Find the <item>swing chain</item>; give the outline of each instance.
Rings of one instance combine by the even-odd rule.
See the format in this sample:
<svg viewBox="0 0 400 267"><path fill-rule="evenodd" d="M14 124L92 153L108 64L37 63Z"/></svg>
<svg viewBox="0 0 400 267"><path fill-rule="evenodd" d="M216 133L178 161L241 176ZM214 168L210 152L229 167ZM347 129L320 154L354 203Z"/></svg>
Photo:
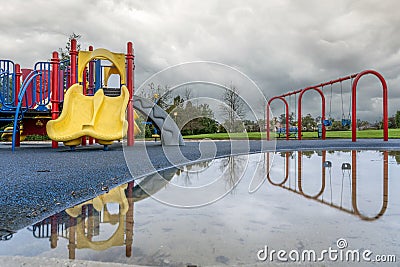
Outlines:
<svg viewBox="0 0 400 267"><path fill-rule="evenodd" d="M345 118L344 109L343 92L343 89L342 82L340 82L340 86L341 100L342 115L342 119L343 119Z"/></svg>
<svg viewBox="0 0 400 267"><path fill-rule="evenodd" d="M331 119L331 112L332 106L332 102L333 92L332 94L333 90L333 85L331 82L330 87L330 104L329 115L329 119Z"/></svg>
<svg viewBox="0 0 400 267"><path fill-rule="evenodd" d="M350 95L349 100L350 98L348 117L349 121L351 119L351 115L352 101L352 93L353 81L353 77L351 77L350 84Z"/></svg>

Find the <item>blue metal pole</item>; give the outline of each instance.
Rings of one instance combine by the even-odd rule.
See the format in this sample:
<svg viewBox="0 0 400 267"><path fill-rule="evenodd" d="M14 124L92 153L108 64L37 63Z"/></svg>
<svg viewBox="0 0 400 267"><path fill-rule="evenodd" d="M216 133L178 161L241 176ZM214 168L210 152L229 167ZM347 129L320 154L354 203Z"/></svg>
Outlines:
<svg viewBox="0 0 400 267"><path fill-rule="evenodd" d="M95 92L97 92L101 87L102 82L101 71L102 69L101 64L101 60L96 60L95 65Z"/></svg>

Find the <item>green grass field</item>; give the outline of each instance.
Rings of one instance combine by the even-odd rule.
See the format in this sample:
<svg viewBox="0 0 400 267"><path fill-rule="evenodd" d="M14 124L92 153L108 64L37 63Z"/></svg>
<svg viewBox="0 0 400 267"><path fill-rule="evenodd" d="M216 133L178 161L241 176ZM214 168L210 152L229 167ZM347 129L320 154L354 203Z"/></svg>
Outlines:
<svg viewBox="0 0 400 267"><path fill-rule="evenodd" d="M192 135L182 136L186 139L204 139L206 138L215 140L238 139L247 139L256 140L261 138L265 140L265 133L253 132L248 133L230 133L232 134L224 133L204 134L196 135ZM364 138L379 139L383 138L383 130L363 130L357 132L357 138ZM326 138L339 139L351 139L351 131L326 131ZM400 138L400 129L389 129L389 138ZM317 139L317 132L303 132L303 139ZM281 139L285 139L285 135L281 133ZM274 133L271 133L271 138L274 138Z"/></svg>

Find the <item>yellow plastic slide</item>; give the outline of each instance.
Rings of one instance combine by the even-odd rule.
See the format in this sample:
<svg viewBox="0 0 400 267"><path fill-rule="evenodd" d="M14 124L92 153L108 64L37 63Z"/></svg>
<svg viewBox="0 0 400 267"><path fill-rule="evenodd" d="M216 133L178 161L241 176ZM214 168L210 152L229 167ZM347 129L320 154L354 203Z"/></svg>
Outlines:
<svg viewBox="0 0 400 267"><path fill-rule="evenodd" d="M125 113L129 98L129 92L125 85L121 87L121 95L117 97L111 97L105 96L102 89L98 90L94 96L86 96L82 94L82 85L74 84L68 89L64 99L64 105L63 110L59 118L49 121L46 126L48 136L55 141L62 141L65 145L70 146L80 145L82 136L90 136L97 139L100 144L107 145L111 144L115 140L122 139L127 133L128 123L125 119Z"/></svg>

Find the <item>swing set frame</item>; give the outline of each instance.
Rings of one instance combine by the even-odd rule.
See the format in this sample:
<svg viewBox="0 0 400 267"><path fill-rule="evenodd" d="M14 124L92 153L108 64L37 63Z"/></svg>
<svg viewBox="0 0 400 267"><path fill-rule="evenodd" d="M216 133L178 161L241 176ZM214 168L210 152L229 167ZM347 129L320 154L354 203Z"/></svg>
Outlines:
<svg viewBox="0 0 400 267"><path fill-rule="evenodd" d="M265 124L266 128L266 136L267 140L270 140L270 106L272 101L278 99L284 102L286 119L286 139L289 139L289 105L285 98L289 96L299 94L298 103L298 114L297 118L298 122L298 140L302 140L302 99L303 95L306 91L313 90L317 91L321 97L321 113L322 135L322 139L326 140L326 128L324 123L325 119L325 95L322 89L325 86L332 85L336 83L341 83L347 80L352 80L351 89L351 121L347 119L346 125L351 125L352 135L352 142L356 142L357 138L357 106L356 95L358 83L363 76L372 75L378 78L382 86L383 95L383 140L388 142L388 91L387 84L383 76L378 72L374 70L365 70L360 72L333 80L304 88L293 91L280 95L272 97L267 103L266 108L266 120ZM343 115L342 115L342 126L344 122ZM342 107L342 114L343 112L343 105Z"/></svg>

